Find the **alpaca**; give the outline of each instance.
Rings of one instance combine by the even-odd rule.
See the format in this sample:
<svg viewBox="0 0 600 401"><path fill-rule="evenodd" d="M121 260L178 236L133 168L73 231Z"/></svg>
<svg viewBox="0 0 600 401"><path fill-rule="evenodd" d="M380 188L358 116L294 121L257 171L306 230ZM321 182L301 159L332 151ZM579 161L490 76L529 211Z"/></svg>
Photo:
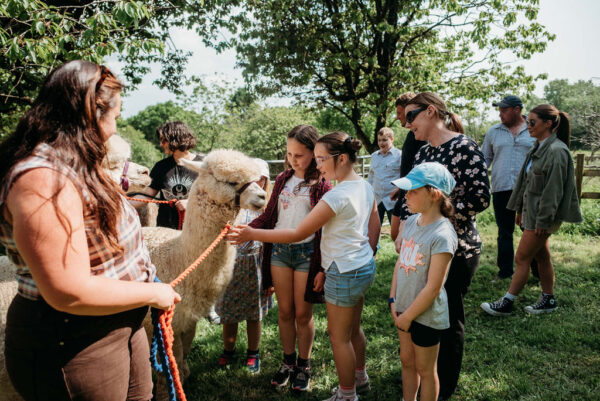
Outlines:
<svg viewBox="0 0 600 401"><path fill-rule="evenodd" d="M239 152L231 150L214 150L201 162L184 161L185 166L200 173L191 188L184 223L181 231L160 227L143 227L144 241L150 252L151 259L157 269L157 275L164 282L170 282L196 259L218 235L227 223L233 223L240 207L255 210L262 208L266 202L266 193L255 182L260 178L260 169L253 160ZM189 369L186 361L196 332L196 323L205 316L231 279L236 251L232 245L223 239L194 272L174 288L183 298L176 308L173 323L175 337L173 350L183 379L189 375ZM163 380L161 375L161 379L157 382L157 399L167 399ZM236 192L243 189L239 197L239 205L236 205ZM152 326L148 317L145 326L147 330ZM252 183L244 189L243 185L248 183Z"/></svg>
<svg viewBox="0 0 600 401"><path fill-rule="evenodd" d="M17 293L17 283L15 277L15 267L7 256L0 256L0 401L19 401L23 399L15 392L4 365L4 327L6 323L6 317L8 309L12 300ZM117 135L112 135L106 143L107 154L102 164L111 177L115 182L120 183L121 178L126 161L131 157L131 147L124 139ZM150 184L149 170L145 167L130 161L126 177L129 183L129 190L134 191L140 191Z"/></svg>
<svg viewBox="0 0 600 401"><path fill-rule="evenodd" d="M102 166L109 174L114 181L121 184L121 181L125 165L131 157L131 147L123 138L117 135L112 135L106 142L107 155L103 161ZM151 179L149 175L149 169L136 163L129 161L126 175L129 185L127 189L123 188L125 191L138 192L142 190L151 183Z"/></svg>

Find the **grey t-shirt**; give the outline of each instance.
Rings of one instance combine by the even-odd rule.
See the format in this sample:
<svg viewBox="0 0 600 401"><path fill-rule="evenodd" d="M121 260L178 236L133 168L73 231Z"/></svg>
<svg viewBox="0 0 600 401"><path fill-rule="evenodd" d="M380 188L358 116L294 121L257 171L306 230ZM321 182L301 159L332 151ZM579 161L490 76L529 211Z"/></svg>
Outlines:
<svg viewBox="0 0 600 401"><path fill-rule="evenodd" d="M420 292L426 286L429 271L431 256L435 254L446 253L454 254L457 248L457 235L450 221L446 218L442 218L424 226L419 226L417 223L420 213L407 218L403 229L401 249L397 262L399 266L396 278L397 282L395 307L397 312L404 312L411 304ZM443 286L441 292L430 307L415 319L416 322L435 329L442 330L449 327L449 318L447 296Z"/></svg>

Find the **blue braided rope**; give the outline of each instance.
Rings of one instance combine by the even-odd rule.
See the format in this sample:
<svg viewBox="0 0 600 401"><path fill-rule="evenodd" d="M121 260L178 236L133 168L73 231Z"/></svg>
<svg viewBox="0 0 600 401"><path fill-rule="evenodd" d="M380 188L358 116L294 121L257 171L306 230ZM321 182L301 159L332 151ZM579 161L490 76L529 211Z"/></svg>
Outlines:
<svg viewBox="0 0 600 401"><path fill-rule="evenodd" d="M151 348L150 359L153 368L159 373L161 373L165 376L169 393L169 401L176 401L176 392L173 378L164 346L162 328L159 322L159 315L160 311L154 308L151 308L151 315L153 327L153 331ZM156 276L154 282L161 282Z"/></svg>

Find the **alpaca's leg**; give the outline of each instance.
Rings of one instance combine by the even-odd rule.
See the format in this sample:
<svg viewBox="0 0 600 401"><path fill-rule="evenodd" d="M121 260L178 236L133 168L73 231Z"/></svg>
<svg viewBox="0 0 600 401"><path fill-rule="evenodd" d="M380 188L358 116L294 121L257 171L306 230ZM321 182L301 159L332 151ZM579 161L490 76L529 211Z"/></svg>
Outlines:
<svg viewBox="0 0 600 401"><path fill-rule="evenodd" d="M196 329L196 321L191 321L187 324L186 324L181 332L175 334L175 341L173 347L174 354L180 371L180 376L183 382L190 374L190 370L187 361L187 357L190 353Z"/></svg>

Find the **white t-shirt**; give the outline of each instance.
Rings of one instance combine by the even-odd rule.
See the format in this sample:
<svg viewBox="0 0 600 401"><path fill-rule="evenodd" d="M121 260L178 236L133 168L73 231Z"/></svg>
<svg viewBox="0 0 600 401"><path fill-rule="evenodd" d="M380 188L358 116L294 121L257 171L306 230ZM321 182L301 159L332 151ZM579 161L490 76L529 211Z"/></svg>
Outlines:
<svg viewBox="0 0 600 401"><path fill-rule="evenodd" d="M368 232L368 225L374 202L374 191L370 184L364 180L343 181L328 192L324 194L321 200L327 203L336 215L324 225L322 238L320 246L321 250L322 266L326 271L334 261L341 273L355 270L367 264L373 256L373 251L369 243Z"/></svg>
<svg viewBox="0 0 600 401"><path fill-rule="evenodd" d="M303 185L304 179L292 175L286 182L283 189L280 194L278 200L278 217L274 229L285 229L296 228L305 217L309 214L312 209L310 199L310 187ZM311 241L314 237L313 233L310 237L296 243L303 243Z"/></svg>

